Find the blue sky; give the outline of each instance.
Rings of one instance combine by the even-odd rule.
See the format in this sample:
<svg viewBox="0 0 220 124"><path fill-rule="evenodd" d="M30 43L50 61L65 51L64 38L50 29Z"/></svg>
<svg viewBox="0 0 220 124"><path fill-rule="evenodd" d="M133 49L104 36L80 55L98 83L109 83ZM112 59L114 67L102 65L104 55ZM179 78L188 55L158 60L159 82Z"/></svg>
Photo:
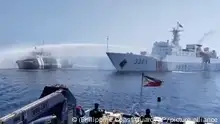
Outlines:
<svg viewBox="0 0 220 124"><path fill-rule="evenodd" d="M47 43L106 43L106 36L110 35L109 44L116 44L136 46L151 48L154 41L159 41L170 39L171 35L169 32L178 20L184 27L184 31L182 34L180 44L184 45L187 43L197 43L204 33L208 32L210 30L214 30L217 32L208 38L204 43L219 50L220 50L220 36L218 32L220 28L220 14L217 12L220 12L220 1L216 0L0 0L0 41L2 45L29 43L40 44L43 39Z"/></svg>

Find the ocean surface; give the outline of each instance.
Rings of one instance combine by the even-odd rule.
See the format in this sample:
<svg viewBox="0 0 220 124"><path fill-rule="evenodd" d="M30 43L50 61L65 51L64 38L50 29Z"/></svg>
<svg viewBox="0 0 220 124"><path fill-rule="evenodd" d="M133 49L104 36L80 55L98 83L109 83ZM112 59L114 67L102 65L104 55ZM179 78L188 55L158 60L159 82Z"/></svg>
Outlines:
<svg viewBox="0 0 220 124"><path fill-rule="evenodd" d="M182 73L184 72L154 73L146 73L147 75L155 77L159 79L164 80L164 84L160 87L154 88L143 88L142 96L140 95L141 87L141 73L118 73L113 70L89 69L77 69L59 70L27 71L15 69L2 69L0 72L0 117L19 108L37 99L41 93L45 85L60 84L66 85L70 89L77 99L79 104L83 106L86 109L92 108L94 103L96 102L100 103L100 107L109 110L116 109L125 112L130 112L133 105L142 99L143 103L141 109L150 108L152 112L152 114L169 117L194 117L201 116L220 119L220 73L216 72ZM162 97L162 101L159 106L155 103L158 96Z"/></svg>

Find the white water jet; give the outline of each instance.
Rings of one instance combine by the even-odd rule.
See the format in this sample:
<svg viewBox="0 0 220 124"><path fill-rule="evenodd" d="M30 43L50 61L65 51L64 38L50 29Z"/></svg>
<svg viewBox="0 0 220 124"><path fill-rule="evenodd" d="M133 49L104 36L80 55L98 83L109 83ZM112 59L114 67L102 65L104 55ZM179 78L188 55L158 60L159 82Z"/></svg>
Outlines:
<svg viewBox="0 0 220 124"><path fill-rule="evenodd" d="M53 56L60 58L67 58L72 60L75 67L80 68L80 67L85 68L107 69L114 69L110 61L106 55L106 44L44 44L46 45L36 46L38 50L39 49L43 48L43 50L47 52L51 52ZM35 46L25 46L27 47L22 47L7 49L0 51L0 68L2 69L13 68L17 68L16 61L17 60L27 55L32 51L33 51ZM109 45L109 51L120 52L130 52L137 51L137 52L141 49L137 48L130 47L115 45Z"/></svg>

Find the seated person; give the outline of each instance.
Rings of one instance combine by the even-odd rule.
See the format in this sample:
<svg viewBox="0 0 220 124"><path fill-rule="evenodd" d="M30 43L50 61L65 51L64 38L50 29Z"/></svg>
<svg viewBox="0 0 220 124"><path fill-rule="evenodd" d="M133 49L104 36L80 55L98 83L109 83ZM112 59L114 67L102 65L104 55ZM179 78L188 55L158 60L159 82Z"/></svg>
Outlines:
<svg viewBox="0 0 220 124"><path fill-rule="evenodd" d="M142 116L141 119L143 122L142 124L152 124L152 120L153 120L150 114L150 109L146 109L146 113L145 116Z"/></svg>
<svg viewBox="0 0 220 124"><path fill-rule="evenodd" d="M201 116L196 124L205 124L205 121L204 123L205 119L202 117Z"/></svg>
<svg viewBox="0 0 220 124"><path fill-rule="evenodd" d="M91 118L91 122L89 123L95 124L99 124L99 122L98 122L100 118L104 117L103 116L103 112L99 110L99 104L97 103L94 104L94 109L90 111L89 115Z"/></svg>

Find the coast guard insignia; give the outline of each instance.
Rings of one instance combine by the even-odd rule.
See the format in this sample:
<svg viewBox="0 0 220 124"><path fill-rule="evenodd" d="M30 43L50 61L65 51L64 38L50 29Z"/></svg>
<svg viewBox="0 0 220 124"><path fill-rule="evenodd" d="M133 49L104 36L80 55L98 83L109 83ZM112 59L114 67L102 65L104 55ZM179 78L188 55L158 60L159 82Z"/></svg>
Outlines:
<svg viewBox="0 0 220 124"><path fill-rule="evenodd" d="M127 64L127 60L125 58L124 60L120 62L119 66L122 68Z"/></svg>

